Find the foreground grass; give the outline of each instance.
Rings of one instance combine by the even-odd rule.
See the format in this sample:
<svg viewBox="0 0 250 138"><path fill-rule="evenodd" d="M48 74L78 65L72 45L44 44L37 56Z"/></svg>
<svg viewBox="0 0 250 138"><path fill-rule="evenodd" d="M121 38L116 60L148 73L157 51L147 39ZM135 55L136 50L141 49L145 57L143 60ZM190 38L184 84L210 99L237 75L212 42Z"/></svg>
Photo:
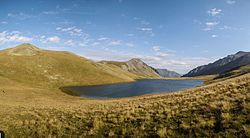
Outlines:
<svg viewBox="0 0 250 138"><path fill-rule="evenodd" d="M170 94L164 94L143 96L131 98L106 100L100 100L82 99L75 97L69 96L57 90L46 90L31 88L21 87L17 90L13 88L9 88L8 92L1 93L0 100L0 129L6 132L7 136L12 137L46 137L50 136L65 137L76 137L97 136L101 137L114 136L160 137L250 137L250 74L249 74L221 82L184 91Z"/></svg>

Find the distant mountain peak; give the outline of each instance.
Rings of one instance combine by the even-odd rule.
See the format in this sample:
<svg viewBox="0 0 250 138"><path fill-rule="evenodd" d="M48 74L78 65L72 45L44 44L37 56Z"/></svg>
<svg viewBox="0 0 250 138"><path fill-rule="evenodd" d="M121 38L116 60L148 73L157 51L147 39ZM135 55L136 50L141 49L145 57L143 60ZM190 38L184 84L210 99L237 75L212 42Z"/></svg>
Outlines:
<svg viewBox="0 0 250 138"><path fill-rule="evenodd" d="M128 61L140 62L144 62L139 58L133 58Z"/></svg>
<svg viewBox="0 0 250 138"><path fill-rule="evenodd" d="M42 50L37 47L33 45L28 43L23 43L25 44L22 44L10 49L9 50L8 54L10 55L19 56L33 56L37 54Z"/></svg>
<svg viewBox="0 0 250 138"><path fill-rule="evenodd" d="M241 56L245 55L250 53L249 52L241 51L238 52L234 55Z"/></svg>
<svg viewBox="0 0 250 138"><path fill-rule="evenodd" d="M160 76L165 77L180 77L182 76L178 73L174 71L171 71L167 69L156 69L156 70Z"/></svg>
<svg viewBox="0 0 250 138"><path fill-rule="evenodd" d="M19 48L32 48L39 49L39 48L32 44L28 43L25 43L18 45L12 49Z"/></svg>
<svg viewBox="0 0 250 138"><path fill-rule="evenodd" d="M136 75L138 76L136 77L143 78L160 78L160 76L153 67L150 66L143 62L141 59L137 58L133 58L125 62L109 61L101 61L101 63L114 65L119 67L120 68L125 71L127 71Z"/></svg>
<svg viewBox="0 0 250 138"><path fill-rule="evenodd" d="M248 53L244 51L240 51L235 54L237 54Z"/></svg>
<svg viewBox="0 0 250 138"><path fill-rule="evenodd" d="M229 71L235 68L249 64L250 64L250 52L249 52L240 51L235 54L229 55L223 58L218 60L213 63L210 63L206 65L200 66L192 70L185 75L183 76L188 77L189 77L205 75L211 75L225 73L223 72Z"/></svg>

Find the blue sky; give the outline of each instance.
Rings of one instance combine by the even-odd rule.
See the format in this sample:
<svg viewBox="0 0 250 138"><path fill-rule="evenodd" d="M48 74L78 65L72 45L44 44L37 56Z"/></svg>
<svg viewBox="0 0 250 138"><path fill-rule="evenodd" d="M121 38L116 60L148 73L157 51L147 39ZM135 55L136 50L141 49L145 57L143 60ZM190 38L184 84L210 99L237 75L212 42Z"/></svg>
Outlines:
<svg viewBox="0 0 250 138"><path fill-rule="evenodd" d="M180 73L185 73L195 67L212 62L217 59L240 51L250 51L250 0L21 0L0 0L0 49L11 47L21 43L31 43L41 48L70 51L94 60L113 60L124 61L133 58L140 58L151 66L158 68L165 68L176 71Z"/></svg>

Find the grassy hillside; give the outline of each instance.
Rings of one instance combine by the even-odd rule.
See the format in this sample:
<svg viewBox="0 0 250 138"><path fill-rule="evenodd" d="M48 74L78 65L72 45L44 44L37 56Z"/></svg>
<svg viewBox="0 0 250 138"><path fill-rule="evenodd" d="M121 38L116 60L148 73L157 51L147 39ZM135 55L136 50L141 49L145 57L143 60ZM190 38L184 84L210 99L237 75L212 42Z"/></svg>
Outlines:
<svg viewBox="0 0 250 138"><path fill-rule="evenodd" d="M62 92L57 87L63 85L89 85L101 83L110 83L122 81L133 81L137 76L123 70L116 65L106 65L93 62L73 54L67 52L45 51L29 45L23 45L13 49L4 50L0 52L0 130L4 131L8 137L85 137L89 136L102 137L114 136L143 137L250 137L250 73L234 73L238 77L233 76L208 85L174 93L141 96L128 98L99 100L81 98L68 95ZM248 70L248 66L237 70Z"/></svg>
<svg viewBox="0 0 250 138"><path fill-rule="evenodd" d="M244 137L250 137L250 81L250 73L239 77L201 87L170 94L164 94L143 96L131 98L107 100L98 100L82 99L64 94L59 91L53 90L53 94L49 89L30 88L14 82L0 78L1 82L4 87L9 87L4 93L0 91L0 125L0 129L5 131L8 136L19 137L23 136L34 137L43 137L54 136L63 137L110 136L116 136L121 135L125 136L156 137Z"/></svg>
<svg viewBox="0 0 250 138"><path fill-rule="evenodd" d="M86 59L68 52L51 51L39 49L29 44L25 44L17 47L5 50L0 52L0 76L34 87L43 87L57 88L61 86L74 85L88 85L109 83L124 82L133 81L133 75L126 72L118 68L114 68L99 64Z"/></svg>
<svg viewBox="0 0 250 138"><path fill-rule="evenodd" d="M212 83L221 81L232 78L240 76L245 74L250 73L250 65L245 65L247 66L242 66L226 72L218 75L212 79L211 78L208 82L207 80L207 83Z"/></svg>
<svg viewBox="0 0 250 138"><path fill-rule="evenodd" d="M133 74L135 75L137 79L146 78L161 78L161 77L155 69L149 66L141 60L136 58L130 60L125 62L111 61L103 61L99 62L99 63L112 67L116 67L120 68L120 69Z"/></svg>

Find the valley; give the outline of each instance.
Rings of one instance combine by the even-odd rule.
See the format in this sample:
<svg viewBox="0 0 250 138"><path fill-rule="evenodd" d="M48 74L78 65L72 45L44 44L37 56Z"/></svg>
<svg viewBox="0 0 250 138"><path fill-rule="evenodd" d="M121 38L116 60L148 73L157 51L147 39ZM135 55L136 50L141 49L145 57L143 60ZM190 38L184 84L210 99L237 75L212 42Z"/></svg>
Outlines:
<svg viewBox="0 0 250 138"><path fill-rule="evenodd" d="M0 138L250 138L250 22L249 18L250 8L250 0L108 0L0 0Z"/></svg>
<svg viewBox="0 0 250 138"><path fill-rule="evenodd" d="M249 122L250 106L250 74L249 65L239 67L213 76L203 76L191 77L191 79L197 78L206 79L206 85L172 93L150 94L146 95L122 98L106 99L91 99L78 97L69 95L61 91L58 87L67 86L85 86L103 84L110 84L124 82L131 82L137 79L147 78L152 79L167 79L154 72L154 69L137 59L133 60L128 63L112 62L95 62L68 52L51 51L38 48L30 44L24 44L17 47L0 51L0 118L0 130L2 130L10 137L25 136L36 137L86 137L93 136L98 137L131 136L144 137L221 137L225 136L242 137L250 137L250 126ZM190 79L189 77L175 79Z"/></svg>

